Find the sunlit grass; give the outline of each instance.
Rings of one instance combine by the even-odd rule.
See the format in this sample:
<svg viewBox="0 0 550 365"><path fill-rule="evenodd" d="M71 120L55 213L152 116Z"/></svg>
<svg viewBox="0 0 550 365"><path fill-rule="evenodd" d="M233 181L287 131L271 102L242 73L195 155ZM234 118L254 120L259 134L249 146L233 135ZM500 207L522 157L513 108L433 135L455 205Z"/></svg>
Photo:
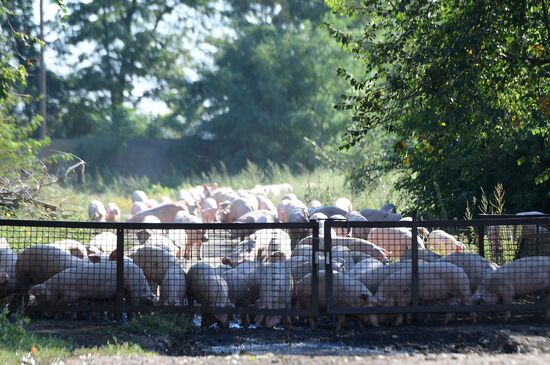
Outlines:
<svg viewBox="0 0 550 365"><path fill-rule="evenodd" d="M390 174L383 177L378 184L369 190L354 194L347 184L344 173L326 168L321 168L314 171L304 171L297 173L289 170L286 166L270 165L262 169L251 163L238 174L229 174L223 167L212 170L199 176L172 178L172 186L165 186L152 182L146 177L120 177L112 176L107 178L98 173L88 175L83 185L50 186L45 192L45 199L59 208L55 214L49 215L42 213L35 207L22 208L15 214L11 213L7 218L70 220L87 220L87 208L90 201L96 199L105 203L114 202L121 208L123 220L128 217L132 207L131 194L133 190L144 190L149 197L160 201L164 196L175 200L180 189L193 187L205 183L231 187L236 190L241 189L250 189L259 184L273 184L288 183L293 186L293 193L306 203L312 200L317 200L326 205L332 205L338 197L348 197L356 209L377 208L388 202L396 204L398 208L407 206L410 201L409 197L393 188L396 177ZM273 203L278 204L282 196L272 196Z"/></svg>

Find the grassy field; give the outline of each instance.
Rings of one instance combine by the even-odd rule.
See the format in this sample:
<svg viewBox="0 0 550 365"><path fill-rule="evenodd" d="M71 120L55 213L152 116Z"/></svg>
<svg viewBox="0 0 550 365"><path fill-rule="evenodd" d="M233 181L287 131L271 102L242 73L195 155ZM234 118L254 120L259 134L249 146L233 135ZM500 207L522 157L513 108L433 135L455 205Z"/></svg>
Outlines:
<svg viewBox="0 0 550 365"><path fill-rule="evenodd" d="M261 170L256 166L251 164L238 175L230 175L223 171L215 170L201 176L175 178L171 187L159 185L151 182L147 177L107 177L97 174L88 175L85 184L81 186L66 185L62 187L58 186L50 187L44 191L45 200L61 208L62 213L52 217L43 215L35 209L22 209L17 214L16 218L79 220L87 220L87 205L93 199L97 199L105 203L114 202L120 206L123 213L123 218L127 217L131 207L131 194L135 189L144 190L150 198L159 200L165 196L175 199L180 188L187 188L204 183L217 183L221 186L229 186L235 189L249 189L258 184L289 183L293 186L293 192L306 203L315 199L327 205L332 205L338 197L348 197L357 209L368 208L378 208L389 201L400 207L407 206L411 198L393 189L396 177L392 175L385 176L373 189L355 195L347 185L344 175L336 171L324 169L298 174L291 172L287 168L278 166L271 166L265 171ZM271 197L276 205L281 196Z"/></svg>

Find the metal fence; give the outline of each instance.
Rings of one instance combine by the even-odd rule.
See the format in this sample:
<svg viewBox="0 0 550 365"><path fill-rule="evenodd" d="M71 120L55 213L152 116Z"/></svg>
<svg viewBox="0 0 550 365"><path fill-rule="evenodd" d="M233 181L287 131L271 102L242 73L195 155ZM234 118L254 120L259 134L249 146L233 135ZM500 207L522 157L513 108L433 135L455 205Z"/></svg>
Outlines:
<svg viewBox="0 0 550 365"><path fill-rule="evenodd" d="M0 269L7 274L0 286L1 294L22 293L26 311L31 312L136 312L159 311L201 313L205 324L219 322L226 325L230 314L255 315L257 323L271 325L288 319L280 316L303 315L316 315L318 292L316 286L310 286L310 298L298 308L293 298L294 282L288 268L291 262L295 265L294 276L312 273L312 283L317 283L317 246L318 226L313 222L298 223L236 224L148 224L16 221L0 220L0 235L8 245L0 249L0 268L3 261L11 262L11 268ZM312 249L291 260L293 243L305 237L311 241Z"/></svg>
<svg viewBox="0 0 550 365"><path fill-rule="evenodd" d="M316 317L322 313L339 315L339 327L344 322L343 315L354 315L361 323L402 322L402 314L419 313L528 312L541 313L550 310L545 294L550 288L550 216L541 217L501 218L490 217L467 221L428 221L358 222L326 220L320 232L318 222L251 224L164 224L53 222L0 220L0 300L20 298L27 312L138 312L161 311L201 314L204 326L216 322L227 325L230 315L238 315L246 323L253 317L258 325L288 324L290 316Z"/></svg>
<svg viewBox="0 0 550 365"><path fill-rule="evenodd" d="M496 218L492 217L480 220L372 222L325 221L324 238L322 246L327 254L333 257L326 262L325 274L326 302L326 312L336 314L384 314L381 318L388 321L402 322L402 316L389 316L385 314L477 312L505 312L507 318L510 311L544 313L550 310L550 297L546 298L546 293L550 288L550 217ZM349 301L350 294L366 293L366 301ZM373 258L373 254L388 261L387 265Z"/></svg>

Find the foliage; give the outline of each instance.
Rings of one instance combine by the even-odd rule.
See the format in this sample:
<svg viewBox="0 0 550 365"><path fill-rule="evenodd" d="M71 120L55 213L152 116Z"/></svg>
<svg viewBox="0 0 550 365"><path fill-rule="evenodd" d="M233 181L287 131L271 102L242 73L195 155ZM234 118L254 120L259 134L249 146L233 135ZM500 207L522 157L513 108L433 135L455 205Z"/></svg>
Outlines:
<svg viewBox="0 0 550 365"><path fill-rule="evenodd" d="M198 7L208 2L199 0L111 1L102 0L90 2L68 2L67 30L58 47L59 51L69 55L76 47L80 50L71 66L75 70L69 76L67 82L69 91L68 104L63 113L63 123L69 137L92 133L110 133L125 137L129 135L143 135L151 121L131 111L144 99L151 97L155 92L155 85L162 85L167 76L182 69L188 60L188 55L181 37L188 31L188 7ZM136 92L136 84L142 85L144 91Z"/></svg>
<svg viewBox="0 0 550 365"><path fill-rule="evenodd" d="M339 59L337 47L319 45L331 42L325 31L305 21L300 27L289 26L283 29L270 25L240 25L235 39L228 39L221 43L215 58L215 70L204 70L198 81L191 85L189 99L183 101L185 109L193 107L195 121L188 124L188 135L183 142L182 150L177 157L181 160L193 150L193 159L187 158L186 170L201 171L221 160L231 174L238 171L249 161L262 166L269 161L278 164L287 164L292 170L311 169L320 164L315 155L314 150L307 140L311 140L323 147L337 141L339 132L343 127L345 115L337 115L331 106L339 93L337 80L333 76Z"/></svg>
<svg viewBox="0 0 550 365"><path fill-rule="evenodd" d="M350 83L351 91L338 105L339 109L353 111L353 124L349 126L341 147L348 148L367 138L371 130L381 128L399 137L393 147L399 165L387 165L389 169L395 168L403 174L397 186L417 196L416 207L432 212L445 211L454 216L461 215L467 202L481 187L488 189L500 181L507 187L509 210L548 210L550 206L549 186L550 145L550 126L549 122L550 84L548 76L550 32L546 2L504 1L445 1L433 2L385 1L326 1L334 10L363 21L363 32L356 34L331 26L331 33L345 49L349 51L362 66L363 70L359 75L341 67L339 74Z"/></svg>
<svg viewBox="0 0 550 365"><path fill-rule="evenodd" d="M8 311L4 308L0 314L0 362L4 364L19 364L24 363L24 359L39 361L51 361L63 357L67 357L69 354L70 343L66 341L50 336L46 336L36 335L28 332L25 328L29 321L28 318L18 317L10 318Z"/></svg>

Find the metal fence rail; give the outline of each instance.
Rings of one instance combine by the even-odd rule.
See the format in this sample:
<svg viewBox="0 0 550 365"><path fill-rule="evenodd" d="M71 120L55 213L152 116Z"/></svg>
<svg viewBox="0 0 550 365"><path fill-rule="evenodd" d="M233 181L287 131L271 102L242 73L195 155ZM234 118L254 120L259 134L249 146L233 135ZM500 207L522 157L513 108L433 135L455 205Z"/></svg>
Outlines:
<svg viewBox="0 0 550 365"><path fill-rule="evenodd" d="M410 221L388 222L354 222L327 220L324 224L323 248L328 258L322 277L326 277L326 309L329 314L389 314L422 313L525 312L544 313L550 310L550 298L544 297L549 288L550 268L550 217L492 218L470 221ZM367 301L350 300L361 293L367 293ZM384 316L386 320L401 322L403 317Z"/></svg>
<svg viewBox="0 0 550 365"><path fill-rule="evenodd" d="M270 326L281 321L286 325L290 316L315 317L322 313L339 315L339 327L346 315L356 315L360 323L400 322L404 313L429 313L518 312L543 313L550 309L545 294L550 276L550 216L537 217L486 217L469 221L428 221L360 222L326 220L320 233L318 222L247 224L167 224L17 221L0 219L0 299L21 297L28 312L135 312L162 311L201 314L204 325L216 322L226 326L230 315L238 315L247 323L252 315L257 324Z"/></svg>
<svg viewBox="0 0 550 365"><path fill-rule="evenodd" d="M255 315L259 324L264 322L270 325L286 316L297 315L313 315L317 314L318 288L312 284L317 282L318 226L313 222L278 224L161 224L15 221L1 220L0 235L7 244L0 252L1 257L15 257L6 282L0 285L0 296L15 293L23 294L27 312L68 312L72 311L113 312L161 311L203 314L205 324L219 322L226 325L230 314ZM312 276L309 298L298 307L293 299L294 282L292 273ZM291 259L293 242L307 236L312 244L310 249Z"/></svg>

